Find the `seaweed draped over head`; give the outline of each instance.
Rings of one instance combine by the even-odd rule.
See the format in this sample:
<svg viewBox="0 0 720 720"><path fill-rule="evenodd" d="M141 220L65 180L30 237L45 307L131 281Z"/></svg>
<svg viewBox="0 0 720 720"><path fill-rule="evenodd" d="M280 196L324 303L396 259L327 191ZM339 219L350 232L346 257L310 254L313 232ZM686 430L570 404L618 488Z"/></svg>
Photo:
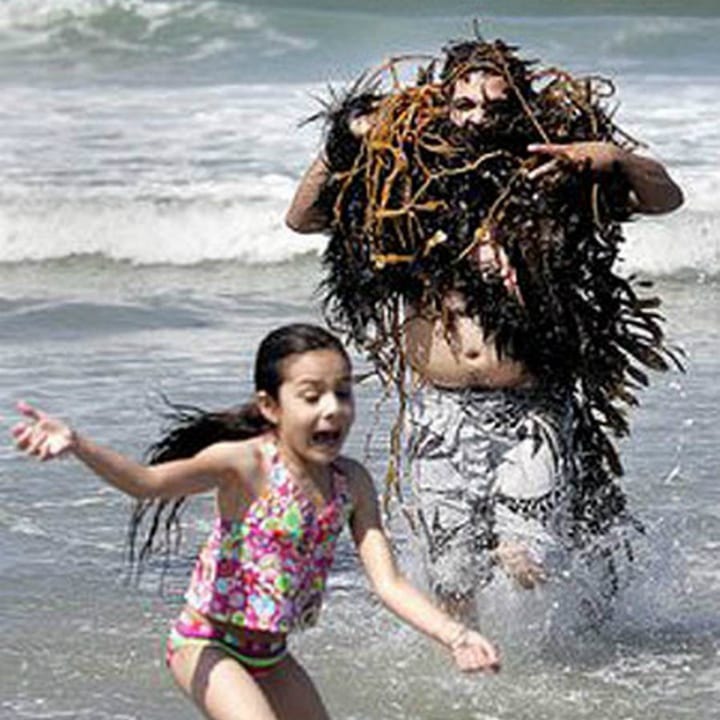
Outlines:
<svg viewBox="0 0 720 720"><path fill-rule="evenodd" d="M443 301L451 290L463 293L467 314L477 319L501 355L521 360L542 383L571 387L586 440L597 448L605 476L622 474L611 437L627 433L626 405L635 404L634 389L647 383L645 368L666 369L672 353L665 348L656 299L639 297L640 285L613 270L623 238L620 224L631 212L629 185L618 170L597 175L588 168L557 160L551 164L526 150L529 143L613 142L629 150L638 145L619 130L604 105L615 90L608 81L593 77L576 78L561 69L538 67L501 41L472 40L448 46L440 73L434 62L419 69L414 82L400 82L395 61L383 67L392 80L389 90L378 85L378 74L358 85L327 112L326 153L329 173L318 202L330 219L331 238L324 256L325 275L322 288L327 323L347 337L369 358L384 384L397 392L403 414L408 363L403 342L403 312L409 305L429 318L441 319L450 342L455 328ZM452 119L455 85L476 71L504 78L505 97L486 104L480 123L460 126ZM349 130L354 118L368 114L368 131L360 137ZM399 455L399 421L394 429L393 456ZM389 480L398 483L392 465Z"/></svg>

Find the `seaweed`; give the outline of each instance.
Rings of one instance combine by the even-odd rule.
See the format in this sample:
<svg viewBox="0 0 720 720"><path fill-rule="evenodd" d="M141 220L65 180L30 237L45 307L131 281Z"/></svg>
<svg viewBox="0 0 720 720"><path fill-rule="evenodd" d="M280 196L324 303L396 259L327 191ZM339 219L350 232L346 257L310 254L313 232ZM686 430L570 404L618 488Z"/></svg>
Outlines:
<svg viewBox="0 0 720 720"><path fill-rule="evenodd" d="M531 143L611 142L630 152L640 144L616 126L607 108L616 88L602 77L579 77L520 58L514 46L478 39L449 45L444 66L438 73L436 60L419 68L414 81L400 82L396 60L367 76L328 109L325 147L329 172L317 203L330 219L330 239L323 257L324 277L320 289L326 321L370 360L387 391L397 396L400 405L391 434L386 497L402 497L399 468L403 417L409 393L408 360L402 337L405 308L420 308L425 318L441 318L450 339L454 328L442 301L451 290L464 294L467 314L476 318L501 355L522 361L541 383L571 388L576 408L576 438L594 459L586 464L575 513L587 514L588 498L601 498L588 523L597 533L624 510L624 497L615 482L623 473L614 441L629 432L627 409L637 403L636 390L648 383L646 369L665 371L671 362L681 368L678 352L666 344L656 297L644 295L648 283L615 272L623 240L622 223L633 215L630 187L619 168L602 174L560 159L549 163L526 149ZM489 104L481 126L459 127L451 121L451 89L455 80L479 69L504 77L509 90L503 100ZM350 121L360 113L373 113L369 131L361 138L350 132ZM505 258L515 273L510 283L501 263L481 263L482 254ZM379 76L390 75L390 87L382 91Z"/></svg>

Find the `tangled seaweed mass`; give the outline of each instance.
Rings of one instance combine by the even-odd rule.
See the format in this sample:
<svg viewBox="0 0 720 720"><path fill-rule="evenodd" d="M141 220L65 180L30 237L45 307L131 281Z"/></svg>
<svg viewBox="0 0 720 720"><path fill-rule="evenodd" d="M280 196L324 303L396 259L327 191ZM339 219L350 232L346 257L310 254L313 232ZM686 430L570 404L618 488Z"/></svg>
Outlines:
<svg viewBox="0 0 720 720"><path fill-rule="evenodd" d="M666 370L670 361L680 365L674 352L664 344L658 298L640 296L647 284L614 272L623 236L620 223L630 217L633 208L628 183L619 170L598 175L589 168L559 160L537 172L546 162L527 151L528 144L608 140L630 151L638 145L615 125L606 106L615 89L609 81L595 77L577 78L556 68L539 68L502 42L477 40L450 46L442 72L432 63L419 69L414 83L400 83L395 60L359 84L327 110L326 152L329 175L317 203L331 220L331 238L324 256L325 277L321 288L327 322L366 355L388 389L396 391L403 414L408 390L402 327L404 306L420 307L426 317L442 318L448 339L453 339L453 321L441 302L451 289L464 293L468 315L476 318L501 355L521 360L541 383L573 388L577 433L598 460L587 468L577 512L590 496L603 498L590 524L597 532L624 507L624 497L614 481L623 473L613 440L628 433L627 407L636 404L635 390L648 383L647 369ZM458 127L450 118L453 81L479 69L504 77L509 90L503 100L490 104L480 127ZM393 431L389 489L398 491L399 419ZM498 264L480 264L480 255L504 255L517 276L510 286ZM359 138L349 130L352 118L370 113L369 131ZM393 78L390 92L379 92L381 72Z"/></svg>

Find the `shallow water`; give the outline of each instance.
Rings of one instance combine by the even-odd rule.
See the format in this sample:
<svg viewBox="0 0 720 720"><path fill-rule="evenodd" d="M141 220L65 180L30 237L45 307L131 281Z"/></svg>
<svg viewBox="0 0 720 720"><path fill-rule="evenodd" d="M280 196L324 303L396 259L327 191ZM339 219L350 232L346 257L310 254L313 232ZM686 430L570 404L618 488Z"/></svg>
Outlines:
<svg viewBox="0 0 720 720"><path fill-rule="evenodd" d="M485 592L481 603L482 628L503 646L505 671L497 678L462 678L433 645L402 627L369 596L347 541L343 543L329 601L320 627L294 639L295 650L315 678L335 718L446 720L473 718L656 718L711 717L720 697L720 624L716 612L720 567L717 559L720 525L713 457L718 438L716 424L720 291L716 282L660 282L670 334L688 353L688 373L658 376L635 417L634 434L624 447L628 491L649 532L637 564L637 576L617 606L614 619L600 629L588 629L570 602L572 586L558 580L537 593L519 593L500 580ZM315 319L313 292L319 269L312 257L285 268L201 268L171 269L108 268L93 260L1 271L5 299L0 324L3 336L0 399L5 409L20 395L70 419L100 440L138 454L158 430L157 393L162 391L174 399L216 407L235 402L247 393L251 358L258 338L272 325L292 319ZM191 718L194 712L175 690L161 663L163 632L179 603L195 541L207 527L209 504L196 499L187 515L185 552L167 571L165 595L158 594L158 573L150 570L139 587L127 584L122 549L129 502L100 484L71 460L40 467L4 450L2 467L0 523L4 643L0 653L1 718ZM349 453L361 457L377 388L360 385L358 423L349 442ZM403 564L421 582L406 529L395 523ZM379 477L382 467L382 447L377 439L370 465Z"/></svg>

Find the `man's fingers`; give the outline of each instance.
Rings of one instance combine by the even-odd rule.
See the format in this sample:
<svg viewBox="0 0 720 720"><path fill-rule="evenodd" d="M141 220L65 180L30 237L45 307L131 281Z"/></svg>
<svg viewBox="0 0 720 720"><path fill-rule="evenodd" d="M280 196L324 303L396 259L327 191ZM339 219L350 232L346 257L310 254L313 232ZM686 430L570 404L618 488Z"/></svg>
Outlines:
<svg viewBox="0 0 720 720"><path fill-rule="evenodd" d="M526 177L530 180L534 180L551 171L556 168L559 164L559 159L553 159L541 165L534 169L527 172Z"/></svg>
<svg viewBox="0 0 720 720"><path fill-rule="evenodd" d="M516 579L521 586L526 589L533 589L540 584L544 584L547 580L547 576L544 570L540 565L532 564L528 566L520 568L516 576Z"/></svg>
<svg viewBox="0 0 720 720"><path fill-rule="evenodd" d="M567 146L553 143L535 143L527 146L527 151L536 154L548 154L552 155L559 154L563 154L566 150Z"/></svg>

